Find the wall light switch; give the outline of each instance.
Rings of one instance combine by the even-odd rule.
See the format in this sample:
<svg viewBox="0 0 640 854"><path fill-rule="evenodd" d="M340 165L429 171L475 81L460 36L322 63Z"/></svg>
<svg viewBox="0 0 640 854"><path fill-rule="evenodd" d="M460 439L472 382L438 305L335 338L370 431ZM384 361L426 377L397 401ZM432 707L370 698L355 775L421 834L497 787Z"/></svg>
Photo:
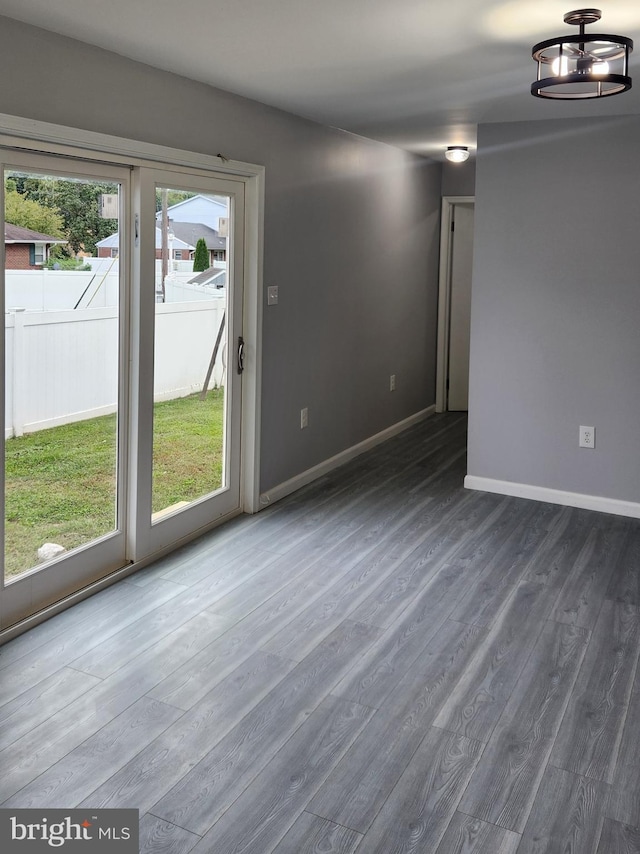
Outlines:
<svg viewBox="0 0 640 854"><path fill-rule="evenodd" d="M267 305L278 305L278 286L269 286L267 290Z"/></svg>

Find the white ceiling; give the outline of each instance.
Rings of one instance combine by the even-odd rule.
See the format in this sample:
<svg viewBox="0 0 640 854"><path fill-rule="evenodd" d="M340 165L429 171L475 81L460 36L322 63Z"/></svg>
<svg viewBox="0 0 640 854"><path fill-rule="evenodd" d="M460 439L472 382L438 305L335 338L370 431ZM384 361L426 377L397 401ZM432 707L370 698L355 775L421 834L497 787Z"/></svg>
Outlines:
<svg viewBox="0 0 640 854"><path fill-rule="evenodd" d="M629 36L637 42L631 69L638 79L635 88L620 96L578 103L541 100L529 95L535 69L530 52L534 41L576 31L562 22L564 13L574 8L568 0L437 0L203 0L0 0L0 14L81 40L126 56L263 102L303 116L431 156L440 157L447 144L475 145L477 123L484 122L640 113L640 0L604 0L602 21L590 29Z"/></svg>

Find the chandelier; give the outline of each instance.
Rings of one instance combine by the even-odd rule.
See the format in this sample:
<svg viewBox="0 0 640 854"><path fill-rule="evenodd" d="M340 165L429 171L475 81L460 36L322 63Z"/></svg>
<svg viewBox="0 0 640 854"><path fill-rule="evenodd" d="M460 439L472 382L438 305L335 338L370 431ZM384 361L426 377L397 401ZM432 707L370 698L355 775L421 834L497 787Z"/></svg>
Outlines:
<svg viewBox="0 0 640 854"><path fill-rule="evenodd" d="M531 86L531 94L537 97L566 100L594 98L608 96L624 92L631 88L632 82L628 73L629 55L633 49L633 40L623 36L585 32L585 26L600 21L601 11L597 9L583 9L566 13L564 19L566 24L579 26L578 34L562 36L540 42L532 47L532 58L537 64L537 79Z"/></svg>

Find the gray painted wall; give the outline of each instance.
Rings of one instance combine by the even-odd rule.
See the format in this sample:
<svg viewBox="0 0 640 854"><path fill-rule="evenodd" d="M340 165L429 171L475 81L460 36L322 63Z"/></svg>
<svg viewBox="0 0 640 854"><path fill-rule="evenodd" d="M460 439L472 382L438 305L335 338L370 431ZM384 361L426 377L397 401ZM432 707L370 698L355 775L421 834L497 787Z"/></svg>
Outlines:
<svg viewBox="0 0 640 854"><path fill-rule="evenodd" d="M445 161L442 167L442 179L441 192L442 196L475 196L475 180L476 168L475 157L470 157L470 159L463 163L453 163Z"/></svg>
<svg viewBox="0 0 640 854"><path fill-rule="evenodd" d="M279 284L280 305L264 309L261 490L270 488L434 403L438 248L441 166L424 158L322 126L74 41L5 19L0 19L0 74L5 83L0 91L0 112L146 141L266 165L264 285ZM299 410L309 407L309 429L299 430ZM397 391L389 393L389 374L397 375Z"/></svg>
<svg viewBox="0 0 640 854"><path fill-rule="evenodd" d="M477 166L475 238L471 338L469 474L634 502L640 501L640 395L637 388L640 371L640 198L639 185L640 117L486 125L480 128ZM596 426L596 450L578 449L578 425Z"/></svg>

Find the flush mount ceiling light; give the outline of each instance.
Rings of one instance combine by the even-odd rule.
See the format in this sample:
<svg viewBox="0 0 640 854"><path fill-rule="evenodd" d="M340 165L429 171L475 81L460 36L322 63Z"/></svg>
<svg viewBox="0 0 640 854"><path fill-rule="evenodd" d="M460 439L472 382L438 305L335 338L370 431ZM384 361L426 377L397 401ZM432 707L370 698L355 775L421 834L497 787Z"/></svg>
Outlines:
<svg viewBox="0 0 640 854"><path fill-rule="evenodd" d="M597 9L582 9L566 13L563 20L568 24L579 26L579 33L569 36L562 36L540 42L532 47L532 56L537 65L537 79L531 86L531 94L537 97L567 100L603 97L624 92L631 88L632 82L628 74L629 55L633 49L633 40L622 36L606 34L585 33L585 26L601 19L601 11Z"/></svg>
<svg viewBox="0 0 640 854"><path fill-rule="evenodd" d="M448 146L445 155L446 159L452 162L459 163L466 161L469 157L469 151L468 147L462 146Z"/></svg>

